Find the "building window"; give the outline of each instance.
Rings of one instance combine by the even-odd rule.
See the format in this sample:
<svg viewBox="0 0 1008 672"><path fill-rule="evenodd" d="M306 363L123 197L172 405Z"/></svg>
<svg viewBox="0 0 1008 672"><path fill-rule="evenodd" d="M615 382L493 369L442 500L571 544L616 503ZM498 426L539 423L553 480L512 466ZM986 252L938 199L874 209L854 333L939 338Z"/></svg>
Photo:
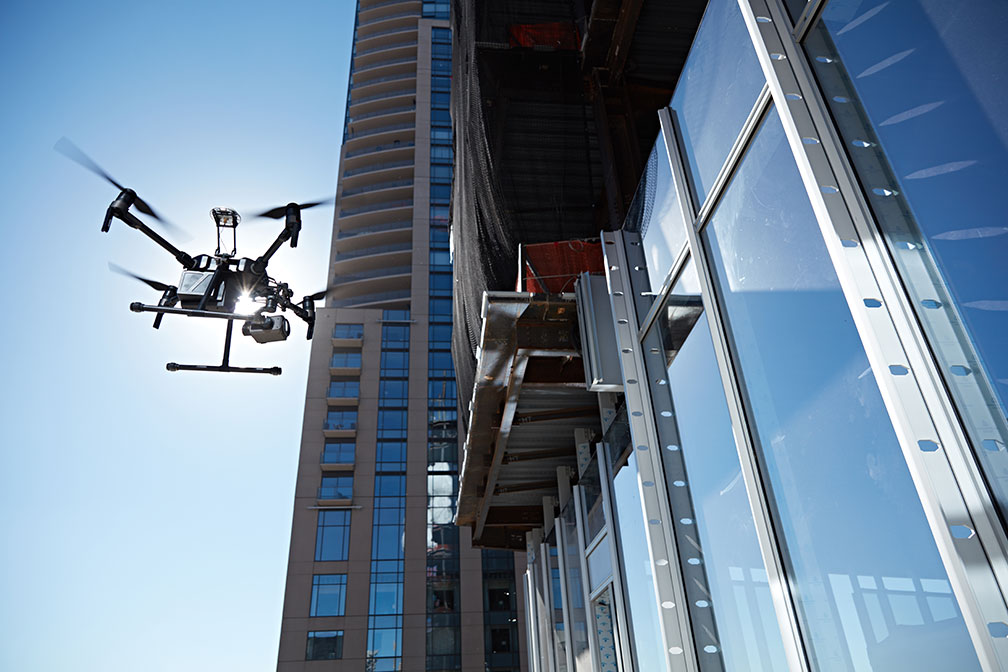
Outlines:
<svg viewBox="0 0 1008 672"><path fill-rule="evenodd" d="M491 653L506 653L511 651L511 633L509 628L493 628L491 631Z"/></svg>
<svg viewBox="0 0 1008 672"><path fill-rule="evenodd" d="M355 442L343 442L327 441L324 446L321 460L323 464L350 464L354 463L355 455Z"/></svg>
<svg viewBox="0 0 1008 672"><path fill-rule="evenodd" d="M343 631L309 631L307 637L306 660L332 660L342 658L343 640Z"/></svg>
<svg viewBox="0 0 1008 672"><path fill-rule="evenodd" d="M361 364L361 355L360 351L351 351L334 349L330 364L330 368L360 368Z"/></svg>
<svg viewBox="0 0 1008 672"><path fill-rule="evenodd" d="M331 378L329 387L327 393L327 397L338 398L355 398L359 397L359 380L356 378L334 377Z"/></svg>
<svg viewBox="0 0 1008 672"><path fill-rule="evenodd" d="M363 324L355 324L339 323L334 325L332 334L332 338L345 339L361 339L363 336Z"/></svg>
<svg viewBox="0 0 1008 672"><path fill-rule="evenodd" d="M334 408L330 408L327 413L324 429L329 430L356 430L358 413L356 409Z"/></svg>
<svg viewBox="0 0 1008 672"><path fill-rule="evenodd" d="M350 519L350 512L343 510L334 511L330 510L324 510L319 512L317 527L315 561L345 561L348 557L348 550Z"/></svg>
<svg viewBox="0 0 1008 672"><path fill-rule="evenodd" d="M353 475L324 475L321 482L321 486L318 491L318 499L351 499L353 487Z"/></svg>
<svg viewBox="0 0 1008 672"><path fill-rule="evenodd" d="M311 599L310 617L343 616L345 608L346 574L325 574L323 575L314 575Z"/></svg>

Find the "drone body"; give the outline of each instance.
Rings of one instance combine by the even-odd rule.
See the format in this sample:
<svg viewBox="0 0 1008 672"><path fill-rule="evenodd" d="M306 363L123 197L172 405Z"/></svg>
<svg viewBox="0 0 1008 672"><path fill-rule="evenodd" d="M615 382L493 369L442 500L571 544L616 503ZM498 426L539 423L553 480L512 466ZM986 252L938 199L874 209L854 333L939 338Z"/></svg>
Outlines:
<svg viewBox="0 0 1008 672"><path fill-rule="evenodd" d="M118 219L142 233L172 255L183 267L178 285L170 285L136 275L110 264L111 269L134 278L161 292L162 296L155 306L136 301L129 306L132 311L156 313L153 328L158 329L165 314L177 314L192 317L225 319L227 323L222 364L214 365L167 363L168 371L207 371L281 374L280 367L235 367L228 363L234 322L242 322L242 334L251 337L259 344L286 340L290 333L290 325L285 316L274 313L290 311L306 323L308 340L312 338L315 320L315 301L325 298L325 291L306 296L299 302L292 301L293 292L287 285L270 277L267 270L270 259L288 239L292 248L296 247L301 226L301 210L331 202L331 199L301 204L292 203L262 212L256 216L285 220L284 228L266 251L256 259L236 256L236 229L241 219L238 213L228 208L214 208L211 212L217 226L218 244L215 253L192 256L173 245L133 214L131 207L166 224L133 190L124 187L114 180L73 144L64 138L54 147L69 158L102 177L119 189L119 194L107 209L101 230L108 233L113 219ZM235 311L243 299L260 306L251 314L240 314Z"/></svg>

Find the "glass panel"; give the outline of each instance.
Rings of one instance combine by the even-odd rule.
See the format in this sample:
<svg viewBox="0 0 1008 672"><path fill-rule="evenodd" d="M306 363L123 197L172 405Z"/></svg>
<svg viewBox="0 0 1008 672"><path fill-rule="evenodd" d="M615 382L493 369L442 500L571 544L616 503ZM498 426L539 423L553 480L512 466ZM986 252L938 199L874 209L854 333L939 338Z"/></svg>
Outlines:
<svg viewBox="0 0 1008 672"><path fill-rule="evenodd" d="M605 527L605 516L603 504L600 479L598 471L598 457L594 455L579 483L581 495L582 513L584 517L584 523L585 545L589 545Z"/></svg>
<svg viewBox="0 0 1008 672"><path fill-rule="evenodd" d="M677 114L684 149L694 183L692 187L698 207L706 197L765 81L736 0L710 0L670 104Z"/></svg>
<svg viewBox="0 0 1008 672"><path fill-rule="evenodd" d="M558 672L567 672L566 650L567 644L563 610L561 580L558 557L558 549L554 546L555 540L555 531L551 535L549 550L550 576L554 630L554 637Z"/></svg>
<svg viewBox="0 0 1008 672"><path fill-rule="evenodd" d="M624 229L641 233L648 269L648 275L652 291L657 292L661 287L673 264L686 242L686 230L673 179L667 147L663 136L659 134L630 207Z"/></svg>
<svg viewBox="0 0 1008 672"><path fill-rule="evenodd" d="M338 659L342 658L343 631L312 631L307 634L306 660L325 660Z"/></svg>
<svg viewBox="0 0 1008 672"><path fill-rule="evenodd" d="M612 574L612 564L611 553L608 537L603 537L599 544L587 555L587 563L589 578L589 584L592 591L599 587L602 583L610 578Z"/></svg>
<svg viewBox="0 0 1008 672"><path fill-rule="evenodd" d="M829 4L808 39L806 47L865 193L883 232L956 402L1003 517L1008 518L1008 424L1008 348L1004 347L1008 323L1008 231L1004 218L1003 186L1008 180L1008 89L1004 86L1008 75L1008 2L942 2L934 0L895 0L880 4L849 1Z"/></svg>
<svg viewBox="0 0 1008 672"><path fill-rule="evenodd" d="M637 459L632 451L625 465L613 479L614 503L616 522L619 532L620 555L623 560L627 597L627 609L630 613L638 670L667 670L667 658L662 649L662 635L650 555L647 551L647 541L642 503L639 494Z"/></svg>
<svg viewBox="0 0 1008 672"><path fill-rule="evenodd" d="M787 669L751 511L742 477L730 419L709 330L700 299L699 281L691 259L677 280L644 341L650 377L660 382L652 386L663 466L677 533L689 541L680 545L680 560L693 619L705 627L693 627L695 643L700 651L711 645L722 650L716 661L706 655L701 660L717 669L760 672Z"/></svg>
<svg viewBox="0 0 1008 672"><path fill-rule="evenodd" d="M959 611L943 606L936 611L925 600L924 585L947 585L947 578L865 354L837 280L776 110L770 112L703 234L709 252L767 484L775 510L777 530L786 548L799 614L816 668L826 670L980 669ZM915 607L888 599L882 611L874 616L865 594L852 588L859 575L887 577L913 589L904 594Z"/></svg>
<svg viewBox="0 0 1008 672"><path fill-rule="evenodd" d="M592 668L590 651L589 651L587 614L585 609L581 567L581 551L578 540L574 502L570 500L562 513L566 580L570 620L569 629L569 638L576 672L590 672Z"/></svg>
<svg viewBox="0 0 1008 672"><path fill-rule="evenodd" d="M619 672L616 652L617 648L615 633L616 626L615 615L615 608L612 596L611 586L609 587L592 602L592 611L594 623L596 630L600 672Z"/></svg>
<svg viewBox="0 0 1008 672"><path fill-rule="evenodd" d="M330 616L344 616L346 574L333 574L331 575L314 575L310 611L309 615L313 617Z"/></svg>

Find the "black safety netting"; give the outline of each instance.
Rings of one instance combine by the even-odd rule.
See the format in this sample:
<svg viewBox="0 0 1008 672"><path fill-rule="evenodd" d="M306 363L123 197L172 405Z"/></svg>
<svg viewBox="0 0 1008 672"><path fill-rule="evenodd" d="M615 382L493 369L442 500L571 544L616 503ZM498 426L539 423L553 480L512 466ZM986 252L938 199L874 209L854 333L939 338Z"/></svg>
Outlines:
<svg viewBox="0 0 1008 672"><path fill-rule="evenodd" d="M456 154L452 210L452 234L454 277L454 320L453 353L458 384L461 431L465 435L482 323L481 312L483 292L515 289L519 245L595 236L606 221L598 206L603 182L592 106L583 85L578 47L578 18L570 0L454 0L453 9L454 33L452 107Z"/></svg>

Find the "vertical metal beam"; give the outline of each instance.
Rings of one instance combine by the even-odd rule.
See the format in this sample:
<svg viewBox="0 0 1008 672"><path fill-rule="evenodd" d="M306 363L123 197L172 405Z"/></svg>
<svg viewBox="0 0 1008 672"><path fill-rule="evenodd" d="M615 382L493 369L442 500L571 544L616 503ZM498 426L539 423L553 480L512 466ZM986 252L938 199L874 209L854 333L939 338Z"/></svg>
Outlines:
<svg viewBox="0 0 1008 672"><path fill-rule="evenodd" d="M635 310L627 260L621 232L603 233L603 250L606 262L606 274L615 322L629 423L638 463L638 486L640 490L649 556L652 563L659 617L663 638L663 649L669 669L678 672L698 672L699 664L691 630L685 587L676 559L678 555L672 515L660 457L642 354L637 335L638 320Z"/></svg>
<svg viewBox="0 0 1008 672"><path fill-rule="evenodd" d="M729 352L725 323L716 301L707 256L700 242L695 222L701 214L695 205L686 178L686 171L672 115L668 110L661 110L660 115L663 134L671 161L674 182L686 227L687 241L701 287L701 293L728 408L735 442L761 554L767 573L770 592L788 666L792 672L809 672L810 666L800 632L794 598L790 591L783 555L773 524L770 503L763 485L751 431L748 425L738 379ZM768 100L763 94L743 128L742 136L749 137L757 127ZM728 161L738 161L743 154L744 141L739 140ZM727 184L730 168L724 168L719 180L722 187Z"/></svg>
<svg viewBox="0 0 1008 672"><path fill-rule="evenodd" d="M572 645L573 644L571 610L567 586L567 573L565 553L566 549L566 538L562 518L557 516L554 520L554 529L556 533L558 556L558 565L560 576L560 585L565 637L566 637L565 648L567 668L568 672L575 672Z"/></svg>
<svg viewBox="0 0 1008 672"><path fill-rule="evenodd" d="M626 584L617 544L618 537L612 503L612 476L610 472L611 456L607 446L603 443L598 443L597 450L601 493L606 530L606 541L611 555L610 562L612 569L611 581L613 588L614 603L612 607L614 621L616 625L615 633L619 644L621 657L624 662L622 669L626 672L633 670L640 672L650 672L637 668L636 657L631 653L633 638L630 627L629 608L627 602Z"/></svg>
<svg viewBox="0 0 1008 672"><path fill-rule="evenodd" d="M801 47L795 41L790 22L780 0L738 0L743 15L835 269L887 409L955 595L984 670L1008 669L1008 638L992 636L993 628L1008 623L1008 605L996 571L1004 568L1004 538L987 490L972 479L971 456L960 435L941 414L946 391L934 388L933 361L918 345L923 342L892 264L881 247L880 233L859 189Z"/></svg>

